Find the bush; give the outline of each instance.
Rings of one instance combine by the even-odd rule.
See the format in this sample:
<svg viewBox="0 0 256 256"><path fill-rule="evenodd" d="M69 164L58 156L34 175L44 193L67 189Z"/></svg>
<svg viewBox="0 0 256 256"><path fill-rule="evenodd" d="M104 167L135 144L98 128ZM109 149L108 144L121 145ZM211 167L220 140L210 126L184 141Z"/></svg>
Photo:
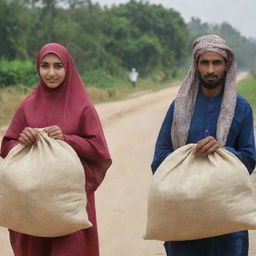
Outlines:
<svg viewBox="0 0 256 256"><path fill-rule="evenodd" d="M34 65L31 62L27 60L23 61L19 60L9 61L2 59L0 61L0 87L5 87L13 85L19 85L21 84L27 86L34 86L38 79Z"/></svg>
<svg viewBox="0 0 256 256"><path fill-rule="evenodd" d="M115 77L108 74L103 70L87 70L89 71L85 71L82 75L82 78L86 85L91 86L93 86L99 88L110 88L118 86L127 86L128 83L129 85L128 74L124 72L122 73L124 74L120 74L119 77Z"/></svg>

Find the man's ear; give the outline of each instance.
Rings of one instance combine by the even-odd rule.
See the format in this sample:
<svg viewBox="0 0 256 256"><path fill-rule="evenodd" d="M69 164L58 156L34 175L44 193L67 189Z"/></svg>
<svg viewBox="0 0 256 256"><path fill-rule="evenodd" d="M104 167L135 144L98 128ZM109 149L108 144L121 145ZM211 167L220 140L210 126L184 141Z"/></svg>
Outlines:
<svg viewBox="0 0 256 256"><path fill-rule="evenodd" d="M229 60L228 59L225 63L225 71L226 73L229 68L231 64Z"/></svg>
<svg viewBox="0 0 256 256"><path fill-rule="evenodd" d="M229 53L228 52L228 57L225 62L226 66L225 64L225 70L227 73L227 71L230 67L232 62L231 59L232 59Z"/></svg>
<svg viewBox="0 0 256 256"><path fill-rule="evenodd" d="M193 64L195 69L197 72L198 70L198 62L196 61L195 60Z"/></svg>

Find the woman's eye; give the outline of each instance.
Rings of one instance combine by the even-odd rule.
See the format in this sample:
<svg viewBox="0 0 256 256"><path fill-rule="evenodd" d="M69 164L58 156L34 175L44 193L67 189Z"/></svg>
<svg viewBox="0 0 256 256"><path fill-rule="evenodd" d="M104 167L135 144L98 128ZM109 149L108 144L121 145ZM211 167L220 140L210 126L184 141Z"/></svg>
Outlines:
<svg viewBox="0 0 256 256"><path fill-rule="evenodd" d="M40 66L43 68L47 68L48 66L48 64L44 63L43 62Z"/></svg>
<svg viewBox="0 0 256 256"><path fill-rule="evenodd" d="M55 67L56 69L60 69L63 68L63 64L56 64Z"/></svg>

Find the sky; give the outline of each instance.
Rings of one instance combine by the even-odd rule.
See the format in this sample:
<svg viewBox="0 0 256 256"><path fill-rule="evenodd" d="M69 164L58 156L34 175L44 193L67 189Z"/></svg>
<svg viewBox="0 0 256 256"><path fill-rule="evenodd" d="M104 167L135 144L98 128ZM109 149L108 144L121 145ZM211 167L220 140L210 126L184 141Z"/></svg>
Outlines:
<svg viewBox="0 0 256 256"><path fill-rule="evenodd" d="M200 18L202 22L212 23L219 24L223 22L227 22L239 31L243 36L256 38L256 0L148 0L148 2L156 4L161 4L166 7L174 9L179 12L186 22L190 21L191 17L196 17ZM102 6L105 5L110 6L114 4L117 5L121 3L125 3L129 0L92 0L92 2L99 2Z"/></svg>

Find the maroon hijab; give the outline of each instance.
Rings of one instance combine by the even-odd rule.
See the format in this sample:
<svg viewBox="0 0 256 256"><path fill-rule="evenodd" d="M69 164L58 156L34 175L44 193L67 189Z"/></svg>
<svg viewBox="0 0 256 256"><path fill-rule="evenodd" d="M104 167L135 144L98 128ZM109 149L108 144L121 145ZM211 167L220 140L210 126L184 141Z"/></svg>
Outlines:
<svg viewBox="0 0 256 256"><path fill-rule="evenodd" d="M42 128L54 125L58 125L61 129L64 135L65 141L72 146L80 158L84 167L87 181L87 191L91 192L95 191L102 181L108 168L111 164L111 160L105 139L98 116L89 97L71 56L64 46L56 43L50 43L43 46L40 50L37 57L37 72L43 57L47 54L52 53L58 56L62 61L66 72L64 81L58 88L48 88L41 79L37 87L24 99L16 113L2 141L1 155L5 157L11 148L18 143L18 139L20 134L25 127Z"/></svg>

